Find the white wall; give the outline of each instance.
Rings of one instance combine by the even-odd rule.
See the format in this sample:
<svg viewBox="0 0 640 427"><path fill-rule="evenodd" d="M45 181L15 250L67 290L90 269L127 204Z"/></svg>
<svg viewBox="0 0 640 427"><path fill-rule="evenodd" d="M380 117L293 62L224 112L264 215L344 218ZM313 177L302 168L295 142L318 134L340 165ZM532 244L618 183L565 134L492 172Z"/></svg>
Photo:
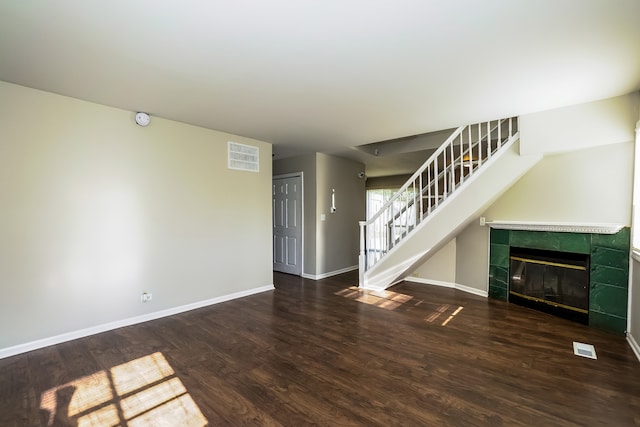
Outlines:
<svg viewBox="0 0 640 427"><path fill-rule="evenodd" d="M131 112L0 82L0 350L26 343L226 295L272 285L271 204L271 144L154 117L146 129L134 124ZM226 161L228 139L260 148L260 173L227 170ZM140 304L140 294L144 291L153 291L153 302Z"/></svg>
<svg viewBox="0 0 640 427"><path fill-rule="evenodd" d="M640 359L640 257L634 253L631 263L631 277L630 286L628 339L632 344L638 358ZM634 234L633 245L634 250L638 249L636 236L640 231L640 226L637 215L640 202L640 171L636 168L640 167L640 148L638 145L640 142L640 114L639 116L635 131L635 154L634 201L634 207L636 211L632 229Z"/></svg>
<svg viewBox="0 0 640 427"><path fill-rule="evenodd" d="M633 150L633 142L605 146L546 156L501 197L483 214L487 221L556 222L583 223L608 223L629 226L631 215L631 185ZM488 260L489 228L473 221L457 238L457 266L456 283L482 290L487 290L488 276ZM470 259L469 268L464 268L464 259Z"/></svg>
<svg viewBox="0 0 640 427"><path fill-rule="evenodd" d="M640 114L638 108L640 97L637 92L630 95L523 116L520 123L520 154L546 153L545 157L482 214L489 221L514 221L612 223L629 226L631 222L631 204L634 146L634 128ZM456 283L483 291L487 291L489 227L480 227L478 221L474 221L456 237L457 260L449 266L456 269Z"/></svg>
<svg viewBox="0 0 640 427"><path fill-rule="evenodd" d="M572 222L576 223L585 222L612 223L630 226L631 214L633 159L634 142L620 143L574 151L568 153L548 155L485 212L486 221L502 220L523 221Z"/></svg>
<svg viewBox="0 0 640 427"><path fill-rule="evenodd" d="M502 150L500 154L492 157L491 161L492 165L470 179L465 186L465 190L453 197L447 198L439 209L437 209L429 216L429 220L420 223L412 233L412 237L395 246L390 252L364 273L364 287L371 289L378 289L410 275L430 257L436 254L444 245L457 236L474 221L506 191L542 159L541 155L520 156L517 141Z"/></svg>
<svg viewBox="0 0 640 427"><path fill-rule="evenodd" d="M629 330L629 340L634 344L636 353L636 354L640 360L640 262L633 257L631 264L632 278L630 286L632 286L631 293L631 297L629 301L630 312L629 323L630 323Z"/></svg>
<svg viewBox="0 0 640 427"><path fill-rule="evenodd" d="M640 93L636 92L631 94L583 104L520 116L520 132L521 136L520 147L522 154L543 153L547 154L631 141L634 139L634 130L638 115Z"/></svg>

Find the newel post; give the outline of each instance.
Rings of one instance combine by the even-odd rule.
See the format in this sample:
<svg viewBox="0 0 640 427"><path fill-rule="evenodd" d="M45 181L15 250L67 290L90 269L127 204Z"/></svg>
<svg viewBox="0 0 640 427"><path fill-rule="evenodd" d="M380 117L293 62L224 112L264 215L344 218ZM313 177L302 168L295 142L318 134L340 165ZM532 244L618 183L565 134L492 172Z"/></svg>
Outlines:
<svg viewBox="0 0 640 427"><path fill-rule="evenodd" d="M365 233L366 221L359 221L360 231L360 242L359 265L359 286L362 287L364 286L364 275L366 264L366 258L365 237Z"/></svg>

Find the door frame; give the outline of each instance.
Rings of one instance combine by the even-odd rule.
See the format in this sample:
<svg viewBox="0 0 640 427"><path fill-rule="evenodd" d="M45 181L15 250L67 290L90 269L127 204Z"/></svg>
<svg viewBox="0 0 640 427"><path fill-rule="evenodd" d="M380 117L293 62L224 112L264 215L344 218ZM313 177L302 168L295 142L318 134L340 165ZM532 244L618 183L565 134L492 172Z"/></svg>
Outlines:
<svg viewBox="0 0 640 427"><path fill-rule="evenodd" d="M304 248L305 238L305 220L304 209L305 205L304 200L304 173L301 171L297 172L277 175L272 175L272 187L273 185L273 181L277 179L293 178L298 177L300 178L300 196L301 228L301 245L300 243L301 251L300 261L301 265L301 272L300 277L304 277L305 272L304 267L304 258L305 252ZM274 218L272 218L272 239L274 239L273 228L273 224ZM273 256L276 255L272 253L272 264L273 262ZM273 193L272 195L272 203L273 201Z"/></svg>

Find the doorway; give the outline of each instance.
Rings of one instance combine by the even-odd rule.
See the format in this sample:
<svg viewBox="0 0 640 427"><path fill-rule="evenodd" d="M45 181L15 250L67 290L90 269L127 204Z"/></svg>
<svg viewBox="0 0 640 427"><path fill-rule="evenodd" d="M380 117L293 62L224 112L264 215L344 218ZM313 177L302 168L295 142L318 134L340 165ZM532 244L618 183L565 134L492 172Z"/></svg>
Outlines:
<svg viewBox="0 0 640 427"><path fill-rule="evenodd" d="M303 176L301 172L293 174L281 175L273 177L272 191L273 219L273 270L280 272L301 276L303 267Z"/></svg>

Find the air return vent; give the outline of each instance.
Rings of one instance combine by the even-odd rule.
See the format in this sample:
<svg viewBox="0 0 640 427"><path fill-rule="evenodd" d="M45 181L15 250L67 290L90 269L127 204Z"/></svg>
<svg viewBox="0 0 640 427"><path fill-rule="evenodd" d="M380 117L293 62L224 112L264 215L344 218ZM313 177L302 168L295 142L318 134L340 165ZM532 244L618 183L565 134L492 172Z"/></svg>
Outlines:
<svg viewBox="0 0 640 427"><path fill-rule="evenodd" d="M229 141L228 144L228 168L231 169L255 172L259 172L259 148Z"/></svg>

